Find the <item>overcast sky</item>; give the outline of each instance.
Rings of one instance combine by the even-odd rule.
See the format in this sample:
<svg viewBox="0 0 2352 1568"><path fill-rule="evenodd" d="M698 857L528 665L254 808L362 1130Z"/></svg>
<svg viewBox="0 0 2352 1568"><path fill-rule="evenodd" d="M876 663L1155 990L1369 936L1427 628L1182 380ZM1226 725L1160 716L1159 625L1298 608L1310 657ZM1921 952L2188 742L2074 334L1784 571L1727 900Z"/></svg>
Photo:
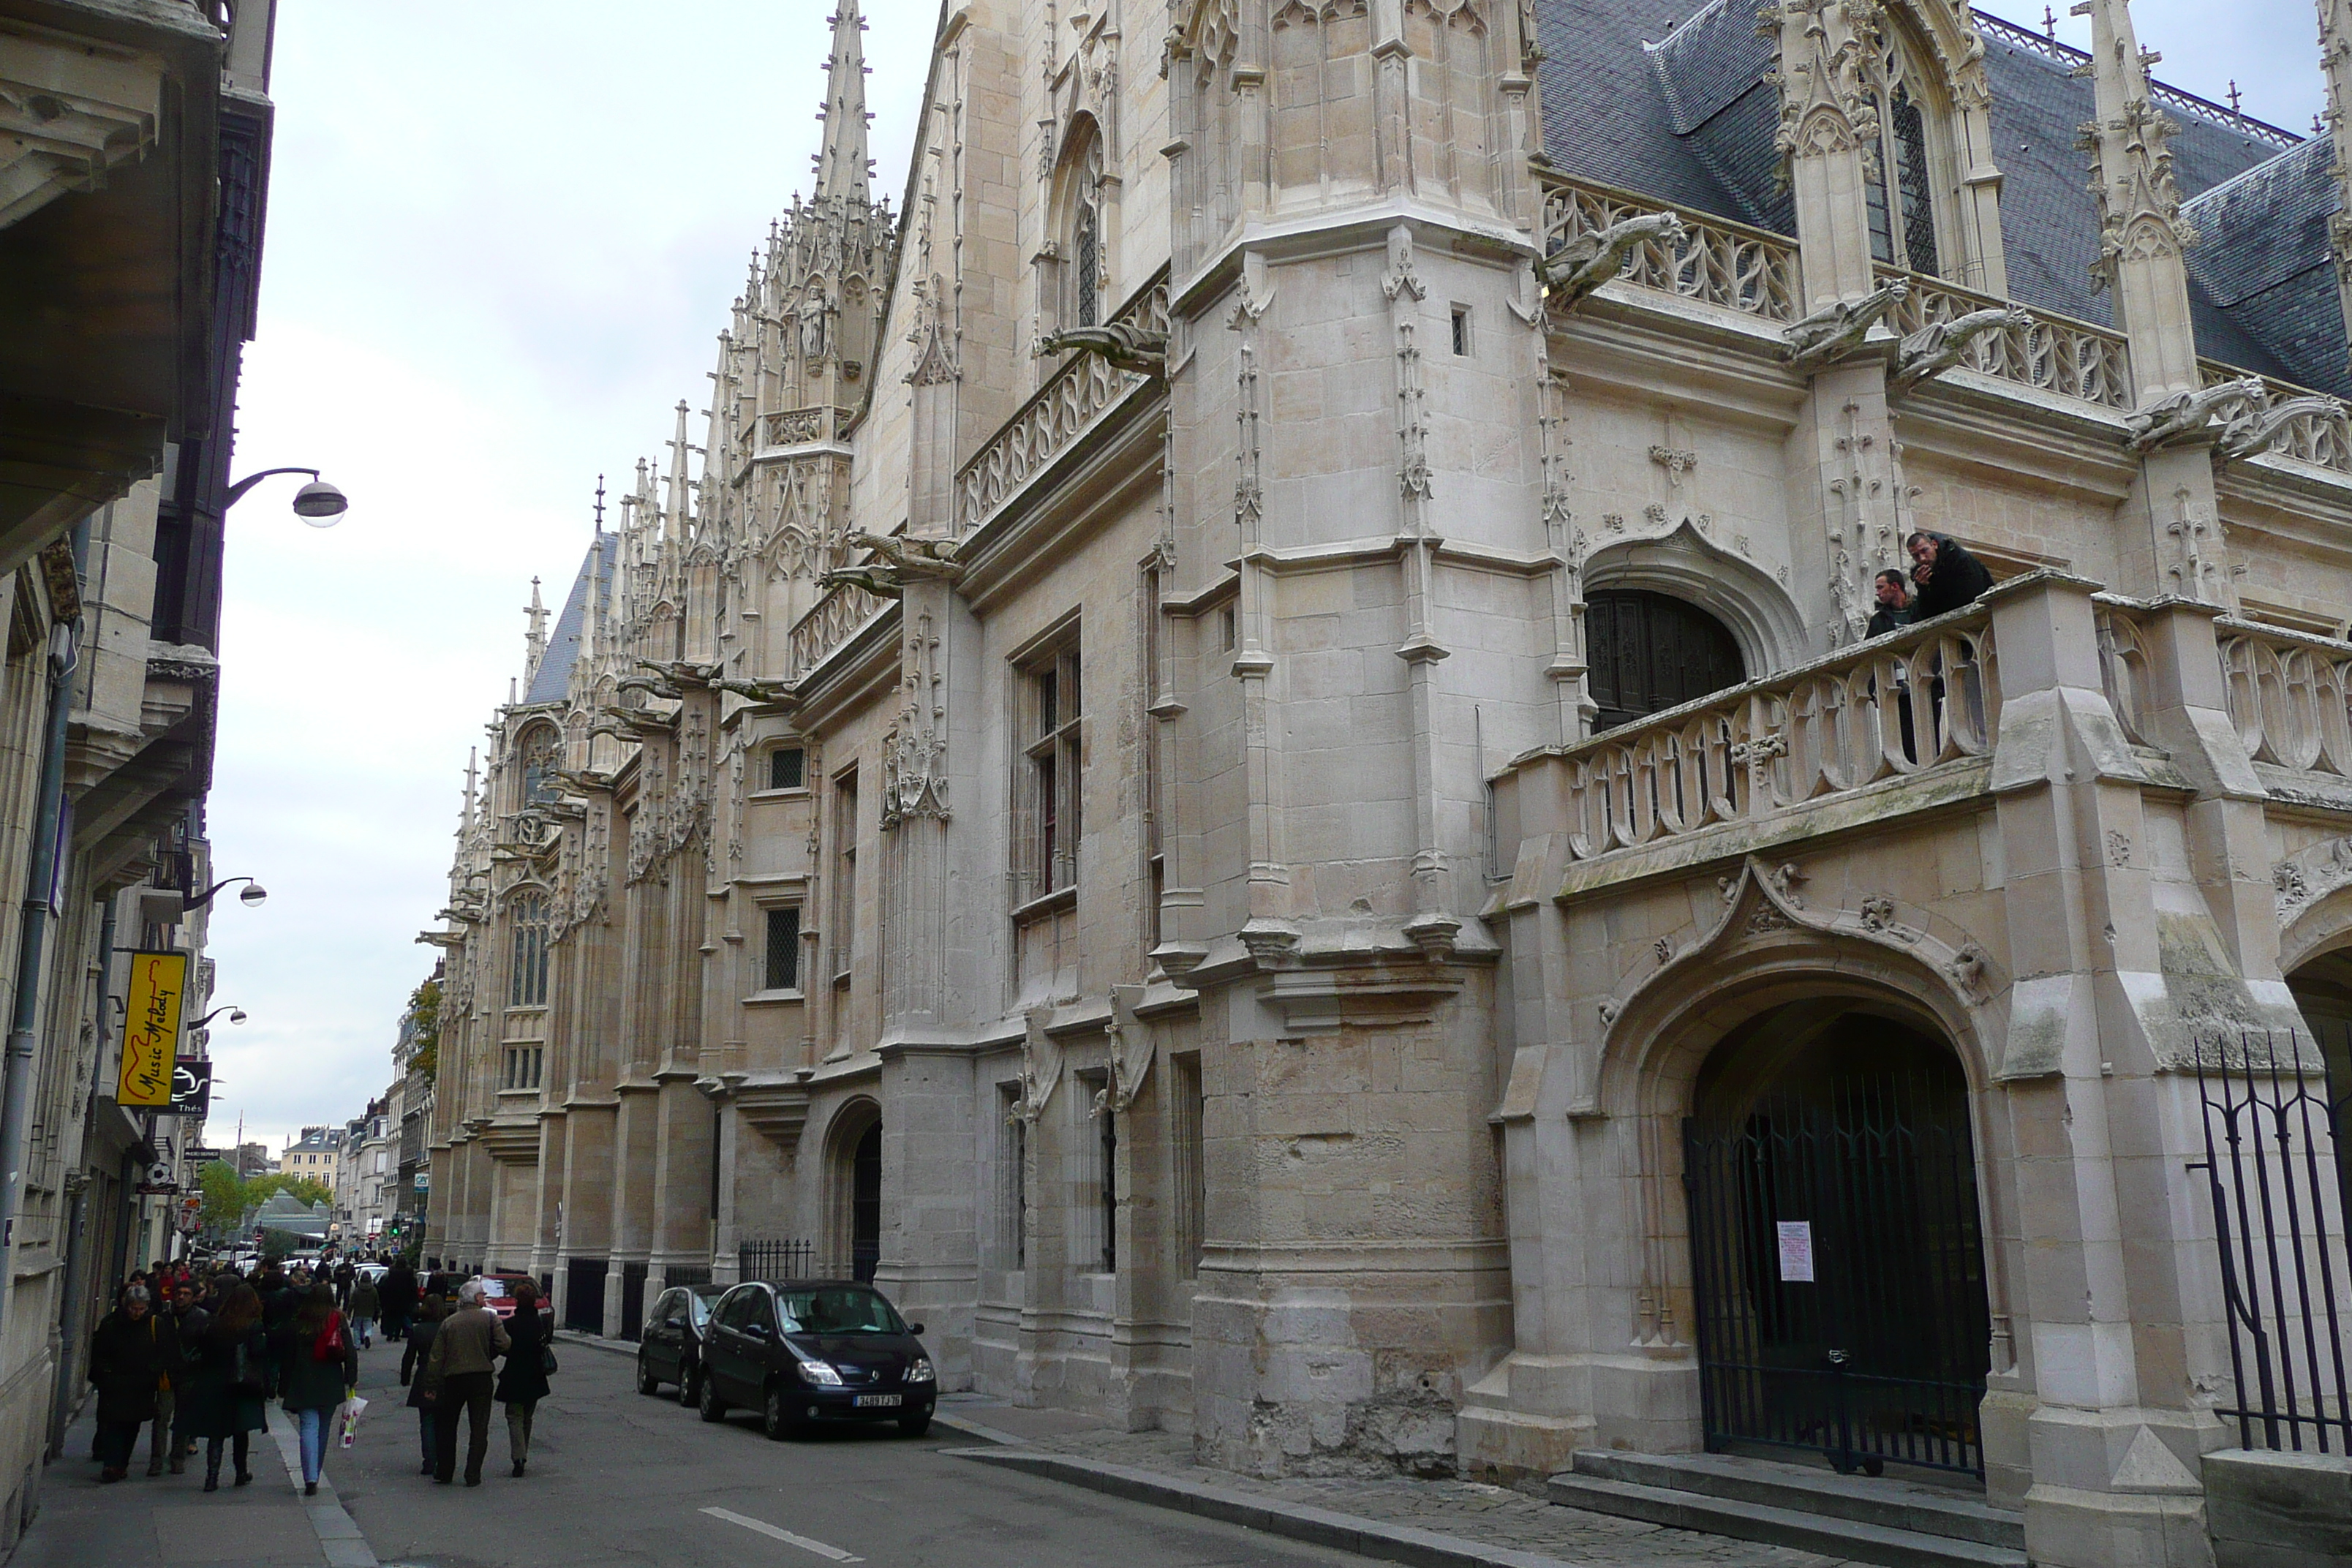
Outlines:
<svg viewBox="0 0 2352 1568"><path fill-rule="evenodd" d="M280 0L271 93L277 106L258 336L245 360L237 467L319 466L353 501L340 527L309 530L286 510L293 480L266 482L236 512L227 567L222 716L210 818L217 876L256 875L271 891L259 910L226 900L212 927L220 1002L246 1008L249 1023L213 1031L221 1084L207 1137L286 1140L302 1124L346 1121L387 1084L396 1017L434 956L414 940L442 906L467 755L520 669L531 577L555 607L586 549L597 475L613 487L670 437L676 401L705 407L717 334L772 216L808 186L831 0L405 0L399 5ZM2321 102L2309 0L2137 0L2141 43L2166 55L2159 77L2215 100L2237 79L2249 114L2304 129ZM877 190L899 200L939 0L865 0ZM1125 0L1137 62L1156 62L1162 0ZM2038 27L2041 8L2006 0L1982 9ZM2086 23L2062 16L2060 37L2086 44Z"/></svg>

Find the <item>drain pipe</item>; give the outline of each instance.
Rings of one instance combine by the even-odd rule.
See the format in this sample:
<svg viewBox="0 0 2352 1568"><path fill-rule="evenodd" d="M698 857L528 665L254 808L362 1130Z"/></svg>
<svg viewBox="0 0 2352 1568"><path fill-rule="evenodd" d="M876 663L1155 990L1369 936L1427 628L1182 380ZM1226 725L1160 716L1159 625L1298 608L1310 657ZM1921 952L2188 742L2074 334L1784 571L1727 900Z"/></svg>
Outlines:
<svg viewBox="0 0 2352 1568"><path fill-rule="evenodd" d="M84 1252L88 1232L90 1201L86 1171L68 1172L63 1180L71 1202L65 1254L66 1264L58 1321L59 1347L50 1427L50 1456L61 1454L80 1384L68 1374L72 1367L89 1270ZM85 1106L85 1129L94 1115L104 1070L110 1017L109 993L116 929L117 897L103 900L98 952L99 985L91 1082Z"/></svg>
<svg viewBox="0 0 2352 1568"><path fill-rule="evenodd" d="M13 1273L14 1227L22 1210L26 1131L36 1069L36 1037L41 994L41 974L61 808L71 679L78 664L78 633L70 622L52 626L47 723L24 900L11 1022L0 1069L0 1266ZM89 527L86 519L73 532L73 555L78 577L86 563ZM0 1289L0 1342L5 1342L7 1308L15 1292Z"/></svg>

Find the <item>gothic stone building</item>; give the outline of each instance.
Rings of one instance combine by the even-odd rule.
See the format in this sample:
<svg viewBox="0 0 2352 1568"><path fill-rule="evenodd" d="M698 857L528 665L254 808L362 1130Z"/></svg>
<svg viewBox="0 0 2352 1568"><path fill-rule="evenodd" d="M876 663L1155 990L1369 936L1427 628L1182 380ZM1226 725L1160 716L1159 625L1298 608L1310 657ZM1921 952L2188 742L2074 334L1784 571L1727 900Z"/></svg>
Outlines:
<svg viewBox="0 0 2352 1568"><path fill-rule="evenodd" d="M1578 0L947 0L902 203L869 193L857 5L841 0L815 194L776 223L725 331L700 446L680 405L666 468L641 466L496 721L453 868L428 1252L546 1276L572 1322L626 1334L663 1281L733 1276L751 1243L807 1240L821 1269L871 1276L927 1324L948 1384L1190 1432L1206 1460L1260 1472L1561 1470L1576 1450L1822 1442L1822 1377L1852 1376L1871 1460L1975 1471L2051 1564L2196 1561L2201 1453L2237 1440L2195 1069L2253 1030L2315 1077L2315 1021L2352 1016L2352 437L2345 419L2347 119L2308 140L2152 82L2124 0L2092 0L2089 56L1941 0L1717 0L1655 38L1658 6ZM1917 528L1960 540L2000 581L1974 605L1869 641L1871 581ZM2334 91L2352 74L2344 0L2322 6ZM2313 1225L2341 1241L2334 1182Z"/></svg>

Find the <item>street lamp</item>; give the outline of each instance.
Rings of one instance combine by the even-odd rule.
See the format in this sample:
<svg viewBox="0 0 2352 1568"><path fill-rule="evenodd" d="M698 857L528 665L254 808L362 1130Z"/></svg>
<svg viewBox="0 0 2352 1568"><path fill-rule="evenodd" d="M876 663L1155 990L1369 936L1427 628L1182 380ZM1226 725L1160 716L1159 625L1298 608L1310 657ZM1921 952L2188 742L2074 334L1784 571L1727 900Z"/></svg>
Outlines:
<svg viewBox="0 0 2352 1568"><path fill-rule="evenodd" d="M228 1012L230 1025L240 1025L247 1019L247 1015L241 1009L232 1005L215 1008L189 1026L192 1031L205 1027L215 1017L225 1012Z"/></svg>
<svg viewBox="0 0 2352 1568"><path fill-rule="evenodd" d="M310 475L312 480L297 490L291 509L312 527L331 527L348 509L348 500L338 488L320 478L318 468L286 467L262 470L236 482L226 491L223 504L224 512L261 479L278 474L298 473Z"/></svg>
<svg viewBox="0 0 2352 1568"><path fill-rule="evenodd" d="M248 877L234 877L215 883L202 893L188 900L184 907L191 910L205 906L216 893L231 884L241 882L247 884L238 894L239 901L248 907L257 907L267 900L267 891L255 879Z"/></svg>

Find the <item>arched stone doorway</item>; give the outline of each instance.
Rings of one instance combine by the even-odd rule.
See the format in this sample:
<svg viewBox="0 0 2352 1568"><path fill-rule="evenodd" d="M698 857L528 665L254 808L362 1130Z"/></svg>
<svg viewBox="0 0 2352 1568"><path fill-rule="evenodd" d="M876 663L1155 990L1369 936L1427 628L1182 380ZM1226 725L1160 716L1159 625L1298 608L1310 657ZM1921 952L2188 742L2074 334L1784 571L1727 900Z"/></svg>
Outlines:
<svg viewBox="0 0 2352 1568"><path fill-rule="evenodd" d="M2300 1012L2315 1036L2326 1067L2336 1158L2347 1213L2352 1213L2352 944L2315 953L2287 973L2287 982Z"/></svg>
<svg viewBox="0 0 2352 1568"><path fill-rule="evenodd" d="M1593 722L1596 733L1741 682L1746 678L1739 646L1730 630L1705 609L1671 595L1643 589L1601 589L1588 594L1585 621L1591 693L1598 708Z"/></svg>
<svg viewBox="0 0 2352 1568"><path fill-rule="evenodd" d="M882 1122L880 1107L863 1098L844 1108L835 1119L826 1142L831 1238L828 1267L845 1269L850 1278L870 1283L877 1271L880 1253L882 1221Z"/></svg>
<svg viewBox="0 0 2352 1568"><path fill-rule="evenodd" d="M1946 1043L1905 1022L1840 1001L1776 1006L1725 1037L1701 1068L1684 1139L1706 1445L1712 1451L1816 1451L1839 1468L1877 1474L1889 1463L1984 1474L1979 1414L1990 1362L1990 1321L1967 1075Z"/></svg>

